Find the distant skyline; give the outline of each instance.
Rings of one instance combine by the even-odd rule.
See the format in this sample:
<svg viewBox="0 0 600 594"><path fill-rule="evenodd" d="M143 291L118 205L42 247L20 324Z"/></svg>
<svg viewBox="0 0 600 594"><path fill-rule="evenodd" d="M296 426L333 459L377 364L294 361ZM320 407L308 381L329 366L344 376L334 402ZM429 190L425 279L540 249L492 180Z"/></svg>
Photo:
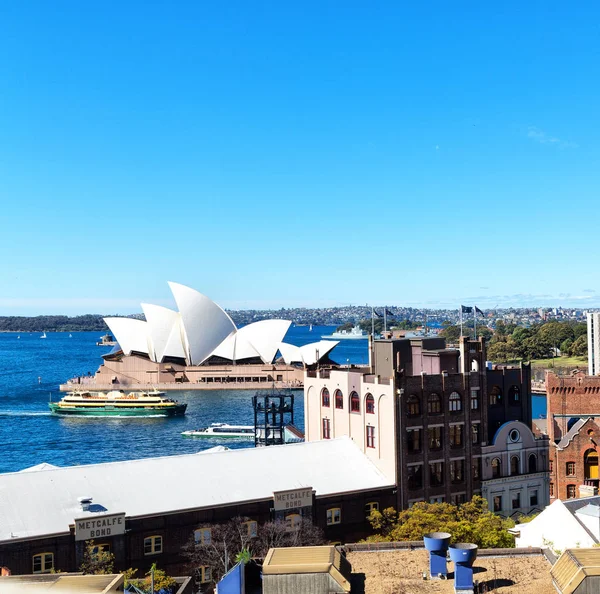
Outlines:
<svg viewBox="0 0 600 594"><path fill-rule="evenodd" d="M590 2L430 3L423 5L383 2L226 3L111 1L98 6L58 0L54 3L28 0L0 7L0 198L2 202L0 315L136 313L143 301L172 306L167 280L192 286L226 308L245 309L380 304L443 308L474 304L480 307L600 307L599 243L600 119L600 5Z"/></svg>

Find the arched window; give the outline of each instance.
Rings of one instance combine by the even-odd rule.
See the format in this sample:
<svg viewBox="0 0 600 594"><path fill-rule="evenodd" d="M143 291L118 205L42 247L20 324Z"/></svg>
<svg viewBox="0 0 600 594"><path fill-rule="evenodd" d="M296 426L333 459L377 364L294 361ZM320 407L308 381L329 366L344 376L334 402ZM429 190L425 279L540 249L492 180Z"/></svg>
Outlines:
<svg viewBox="0 0 600 594"><path fill-rule="evenodd" d="M509 389L508 398L509 396L509 404L514 405L519 405L520 403L520 389L518 386L514 385Z"/></svg>
<svg viewBox="0 0 600 594"><path fill-rule="evenodd" d="M442 411L442 406L441 397L436 393L430 393L428 400L428 414L440 414Z"/></svg>
<svg viewBox="0 0 600 594"><path fill-rule="evenodd" d="M419 398L413 394L408 397L407 402L407 414L410 416L415 416L420 414L420 403Z"/></svg>
<svg viewBox="0 0 600 594"><path fill-rule="evenodd" d="M499 458L495 458L491 460L492 474L492 478L497 478L501 477L501 461Z"/></svg>
<svg viewBox="0 0 600 594"><path fill-rule="evenodd" d="M334 394L335 400L335 408L338 409L343 409L343 395L340 389L336 390Z"/></svg>
<svg viewBox="0 0 600 594"><path fill-rule="evenodd" d="M375 401L373 395L369 394L367 394L365 400L365 409L367 414L374 414L375 412Z"/></svg>
<svg viewBox="0 0 600 594"><path fill-rule="evenodd" d="M462 408L462 402L460 394L455 391L450 394L449 401L449 406L450 412L460 412Z"/></svg>
<svg viewBox="0 0 600 594"><path fill-rule="evenodd" d="M497 386L494 386L491 391L489 395L489 403L491 406L500 405L502 401L502 393L501 389Z"/></svg>
<svg viewBox="0 0 600 594"><path fill-rule="evenodd" d="M477 359L473 358L471 361L471 371L476 372L480 371L479 370L479 363Z"/></svg>
<svg viewBox="0 0 600 594"><path fill-rule="evenodd" d="M351 412L360 412L360 398L357 392L353 391L352 391L350 395L350 408Z"/></svg>
<svg viewBox="0 0 600 594"><path fill-rule="evenodd" d="M518 475L519 471L520 461L518 456L512 456L510 462L510 469L511 475Z"/></svg>
<svg viewBox="0 0 600 594"><path fill-rule="evenodd" d="M598 454L596 450L590 448L585 452L584 457L584 467L585 479L591 479L598 480L599 476L598 471Z"/></svg>
<svg viewBox="0 0 600 594"><path fill-rule="evenodd" d="M325 407L330 407L330 394L328 389L324 387L321 393L322 401L322 406Z"/></svg>
<svg viewBox="0 0 600 594"><path fill-rule="evenodd" d="M537 471L537 459L536 455L532 453L532 454L529 455L528 462L528 472L531 473L536 473Z"/></svg>

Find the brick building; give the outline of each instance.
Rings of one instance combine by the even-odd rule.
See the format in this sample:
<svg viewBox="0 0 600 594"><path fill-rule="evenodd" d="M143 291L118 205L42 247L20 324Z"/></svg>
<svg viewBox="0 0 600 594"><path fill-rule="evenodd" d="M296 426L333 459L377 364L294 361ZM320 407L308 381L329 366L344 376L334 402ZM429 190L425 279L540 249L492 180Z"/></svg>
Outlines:
<svg viewBox="0 0 600 594"><path fill-rule="evenodd" d="M371 347L371 374L359 369L308 371L305 378L305 440L310 441L346 435L351 437L381 470L398 486L396 508L403 509L420 500L460 503L481 492L483 447L491 443L498 430L507 422L520 421L527 427L531 426L530 368L527 364L517 368L493 367L486 362L485 341L462 338L459 349L447 349L443 338L412 338L399 340L389 339L372 342ZM540 456L539 474L547 471L547 461Z"/></svg>
<svg viewBox="0 0 600 594"><path fill-rule="evenodd" d="M598 444L600 440L600 376L589 376L580 372L565 376L547 372L546 377L547 409L547 430L551 445L550 460L550 501L557 499L568 499L597 494L599 485L598 464Z"/></svg>

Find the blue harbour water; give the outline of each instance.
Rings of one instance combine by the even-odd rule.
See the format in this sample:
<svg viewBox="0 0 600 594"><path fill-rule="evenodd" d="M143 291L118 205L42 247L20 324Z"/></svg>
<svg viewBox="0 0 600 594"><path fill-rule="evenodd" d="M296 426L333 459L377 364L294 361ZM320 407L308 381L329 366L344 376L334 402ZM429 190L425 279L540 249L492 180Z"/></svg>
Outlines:
<svg viewBox="0 0 600 594"><path fill-rule="evenodd" d="M60 466L132 459L195 452L219 445L235 448L253 446L253 441L183 438L181 432L218 422L253 424L251 400L254 390L173 391L170 396L188 404L186 416L181 418L156 418L58 417L50 414L47 401L60 399L59 384L76 375L94 374L102 362L101 355L109 352L110 348L95 346L101 332L73 333L47 333L47 339L40 339L41 333L0 333L0 472L15 471L44 462ZM367 340L346 340L339 344L332 356L339 363L367 363ZM298 326L290 328L285 341L299 346L320 340L321 335L329 335L336 327L313 327ZM302 391L295 391L295 424L303 429L304 423Z"/></svg>
<svg viewBox="0 0 600 594"><path fill-rule="evenodd" d="M0 333L0 472L11 472L45 462L60 466L84 464L196 452L218 445L234 448L253 446L253 441L191 439L180 436L182 431L199 428L217 422L252 424L253 416L251 404L252 390L175 391L171 393L174 398L188 404L186 416L181 418L128 418L86 417L64 418L51 415L48 408L49 399L57 400L61 397L58 386L72 376L95 372L102 361L101 356L111 349L95 345L101 333L97 332L71 333L47 333L47 339L40 339L40 333ZM368 361L367 340L342 340L332 353L332 358L341 364L351 363L364 364ZM335 327L314 327L312 332L305 326L291 327L285 341L299 346L316 341L334 331ZM304 425L302 391L295 391L295 422L301 429ZM537 397L533 403L533 417L545 414L545 399Z"/></svg>

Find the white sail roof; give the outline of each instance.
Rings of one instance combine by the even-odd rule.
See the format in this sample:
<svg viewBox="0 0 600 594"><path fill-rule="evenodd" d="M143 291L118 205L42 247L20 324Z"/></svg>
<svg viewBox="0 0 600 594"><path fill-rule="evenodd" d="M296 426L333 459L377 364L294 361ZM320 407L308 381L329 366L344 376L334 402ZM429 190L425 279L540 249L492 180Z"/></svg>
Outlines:
<svg viewBox="0 0 600 594"><path fill-rule="evenodd" d="M295 363L295 362L304 363L301 352L300 347L287 343L281 342L279 345L279 350L284 361L288 364Z"/></svg>
<svg viewBox="0 0 600 594"><path fill-rule="evenodd" d="M229 335L236 330L236 326L226 312L219 306L207 297L195 290L177 283L168 282L182 318L187 354L188 363L192 365L198 365L204 362Z"/></svg>
<svg viewBox="0 0 600 594"><path fill-rule="evenodd" d="M181 313L162 306L152 304L142 303L141 305L146 318L152 351L149 357L154 361L161 362L165 356L185 358L185 352L183 341L181 319Z"/></svg>
<svg viewBox="0 0 600 594"><path fill-rule="evenodd" d="M303 360L306 365L312 365L322 358L334 348L340 341L328 341L322 340L317 342L308 344L301 347L300 348Z"/></svg>
<svg viewBox="0 0 600 594"><path fill-rule="evenodd" d="M148 327L146 322L141 320L130 318L113 317L103 318L125 355L129 354L134 351L148 354L150 350L148 342Z"/></svg>

